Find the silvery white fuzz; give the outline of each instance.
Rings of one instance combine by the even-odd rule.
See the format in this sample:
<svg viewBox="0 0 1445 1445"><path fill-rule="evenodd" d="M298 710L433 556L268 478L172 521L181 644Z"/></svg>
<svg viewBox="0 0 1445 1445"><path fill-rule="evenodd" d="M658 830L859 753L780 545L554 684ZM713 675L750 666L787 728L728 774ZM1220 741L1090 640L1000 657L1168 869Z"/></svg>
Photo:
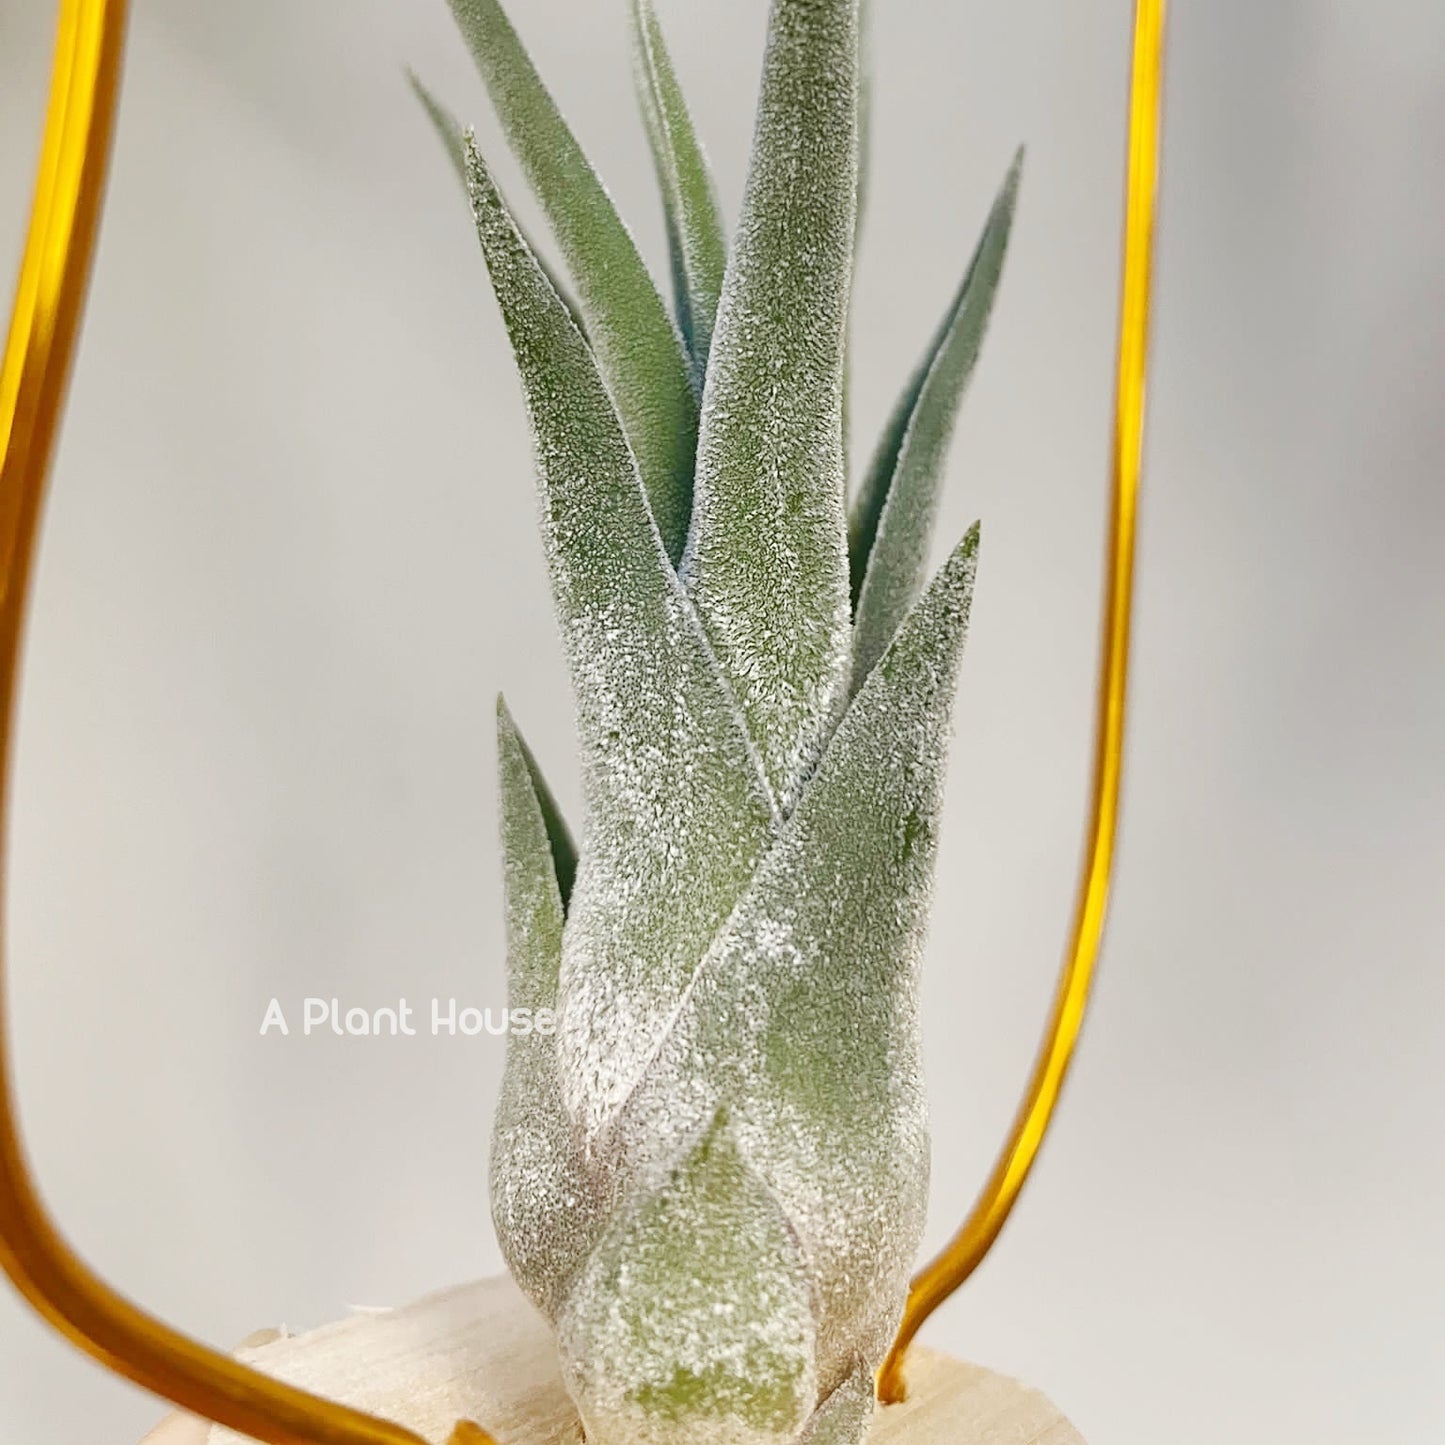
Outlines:
<svg viewBox="0 0 1445 1445"><path fill-rule="evenodd" d="M492 1214L514 1277L552 1323L566 1379L593 1445L858 1441L872 1410L872 1379L898 1320L923 1222L928 1166L917 996L953 698L975 569L976 528L927 581L926 563L944 458L1000 278L1019 175L1011 170L966 274L849 504L845 462L846 354L862 148L859 0L773 0L751 172L731 243L650 0L631 6L639 87L663 196L676 302L669 311L607 195L495 0L451 0L507 134L550 223L571 284L556 279L515 222L473 140L433 98L420 92L467 185L488 270L515 352L535 439L542 531L575 694L586 806L578 848L506 708L498 711L510 1007L556 1013L556 1032L511 1036L492 1154Z"/></svg>

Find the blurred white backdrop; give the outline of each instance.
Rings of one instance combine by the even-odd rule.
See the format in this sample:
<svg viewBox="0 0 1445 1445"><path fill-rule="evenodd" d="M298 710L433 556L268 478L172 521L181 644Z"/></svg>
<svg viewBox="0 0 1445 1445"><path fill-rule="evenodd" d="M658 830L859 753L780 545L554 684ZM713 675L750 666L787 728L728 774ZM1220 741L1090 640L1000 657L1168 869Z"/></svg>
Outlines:
<svg viewBox="0 0 1445 1445"><path fill-rule="evenodd" d="M410 62L503 150L442 0L142 0L134 17L109 211L44 537L24 689L9 907L12 1015L24 1123L44 1193L82 1252L125 1290L217 1345L281 1320L296 1328L500 1268L485 1201L486 1147L501 1041L260 1039L266 1001L332 994L372 1008L405 996L503 1003L490 715L499 687L575 805L568 695L546 601L522 405L462 199L402 79ZM1445 591L1440 384L1445 352L1445 11L1419 0L1353 6L1220 0L1176 7L1135 702L1122 859L1100 991L1054 1139L996 1255L928 1328L926 1339L1047 1388L1096 1445L1441 1440L1445 1415L1445 1168L1439 1146L1445 1001ZM866 444L960 273L1015 143L1029 142L1023 201L999 311L957 443L939 545L984 518L981 587L965 674L925 1008L935 1133L933 1243L962 1215L1004 1130L1042 1022L1069 911L1085 792L1101 549L1129 5L1120 0L878 6L875 175L858 304L858 434ZM513 0L517 23L653 259L663 253L649 167L631 102L623 5ZM134 1440L160 1408L78 1356L0 1291L0 1438L74 1445ZM765 5L660 5L730 208L741 192ZM17 263L50 55L48 5L0 6L0 264Z"/></svg>

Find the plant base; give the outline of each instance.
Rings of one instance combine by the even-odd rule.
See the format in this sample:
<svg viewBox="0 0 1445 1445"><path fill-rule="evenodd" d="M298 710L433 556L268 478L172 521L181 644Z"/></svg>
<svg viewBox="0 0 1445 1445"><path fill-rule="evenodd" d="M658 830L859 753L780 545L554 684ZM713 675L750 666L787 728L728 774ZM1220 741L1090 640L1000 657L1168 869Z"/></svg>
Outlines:
<svg viewBox="0 0 1445 1445"><path fill-rule="evenodd" d="M428 1440L442 1445L458 1418L475 1419L505 1445L582 1445L581 1427L560 1378L549 1328L507 1276L457 1287L397 1309L361 1313L303 1334L280 1337L239 1350L240 1358L281 1379L404 1424ZM908 1360L910 1399L904 1404L878 1409L868 1445L1084 1445L1083 1439L1045 1397L1015 1381L915 1345ZM188 1419L174 1418L155 1430L141 1445L245 1445L241 1436Z"/></svg>

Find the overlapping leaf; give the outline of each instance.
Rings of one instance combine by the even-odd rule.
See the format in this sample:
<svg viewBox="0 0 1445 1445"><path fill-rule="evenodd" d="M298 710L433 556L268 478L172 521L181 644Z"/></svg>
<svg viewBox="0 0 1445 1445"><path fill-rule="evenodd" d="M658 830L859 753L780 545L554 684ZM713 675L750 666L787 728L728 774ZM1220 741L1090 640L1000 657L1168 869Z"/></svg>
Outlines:
<svg viewBox="0 0 1445 1445"><path fill-rule="evenodd" d="M540 479L544 537L576 698L589 819L564 942L559 1052L564 1095L585 1129L594 1132L616 1104L664 1029L699 958L750 877L772 828L773 809L741 722L650 518L634 463L593 356L519 235L474 145L467 162L478 231L518 363L532 421Z"/></svg>
<svg viewBox="0 0 1445 1445"><path fill-rule="evenodd" d="M792 817L698 970L679 1015L623 1111L615 1152L636 1162L654 1158L725 1106L741 1149L785 1209L818 1292L820 1386L831 1389L860 1357L877 1362L895 1323L922 1226L927 1176L927 1147L918 1056L916 973L926 927L954 686L965 634L976 558L976 528L940 571L855 699Z"/></svg>
<svg viewBox="0 0 1445 1445"><path fill-rule="evenodd" d="M464 194L467 188L464 129L454 113L437 98L414 73L409 73L408 79L462 185ZM525 230L518 226L553 288L564 303L579 329L586 333L585 319L567 287L539 249L532 243Z"/></svg>
<svg viewBox="0 0 1445 1445"><path fill-rule="evenodd" d="M762 1445L791 1439L813 1410L816 1392L812 1309L808 1279L788 1220L741 1152L721 1115L658 1186L635 1197L592 1255L568 1300L558 1332L564 1370L589 1438L645 1445Z"/></svg>
<svg viewBox="0 0 1445 1445"><path fill-rule="evenodd" d="M800 1445L857 1445L865 1436L874 1408L874 1371L865 1364L857 1367L823 1402L808 1423L800 1437Z"/></svg>
<svg viewBox="0 0 1445 1445"><path fill-rule="evenodd" d="M564 1289L594 1243L602 1218L602 1203L564 1109L557 1072L554 1021L557 1006L565 904L577 861L571 840L530 753L504 705L498 703L499 796L505 891L509 1027L506 1063L493 1132L490 1174L493 1220L512 1276L540 1309L554 1314Z"/></svg>
<svg viewBox="0 0 1445 1445"><path fill-rule="evenodd" d="M630 239L495 0L451 0L507 130L576 278L589 338L512 219L476 149L446 110L417 88L465 180L533 420L545 545L577 703L587 814L581 863L536 766L505 710L499 717L511 1007L559 1009L559 1033L511 1038L494 1148L493 1209L513 1272L556 1324L568 1384L598 1445L858 1445L872 1412L871 1375L892 1337L922 1225L928 1169L917 999L954 688L967 623L978 537L971 532L919 598L945 452L999 280L1018 179L1012 170L962 285L894 414L851 516L845 512L846 330L860 200L861 0L774 0L754 156L736 243L728 256L712 186L649 0L631 0L640 90L664 198L681 336L677 335ZM700 425L691 386L706 379Z"/></svg>
<svg viewBox="0 0 1445 1445"><path fill-rule="evenodd" d="M452 10L477 63L511 145L546 212L577 289L601 371L614 398L666 550L674 562L680 557L688 527L697 426L697 398L683 345L632 238L541 79L497 0L451 0Z"/></svg>
<svg viewBox="0 0 1445 1445"><path fill-rule="evenodd" d="M706 373L710 345L727 259L726 241L712 177L676 77L651 0L632 0L633 41L638 87L661 190L670 251L679 324L692 357L699 392Z"/></svg>
<svg viewBox="0 0 1445 1445"><path fill-rule="evenodd" d="M872 47L872 0L860 0L859 17L858 132L858 162L857 201L854 232L855 271L861 250L871 182L873 115ZM845 343L842 408L844 455L845 492L852 482L852 400L854 359L853 334L854 307L851 293Z"/></svg>
<svg viewBox="0 0 1445 1445"><path fill-rule="evenodd" d="M853 687L860 687L916 599L924 577L944 467L962 398L978 357L1000 279L1015 208L1022 160L1021 153L1008 173L964 279L922 361L893 412L853 509L850 525L850 551L855 604Z"/></svg>
<svg viewBox="0 0 1445 1445"><path fill-rule="evenodd" d="M853 252L858 160L858 0L775 0L751 170L724 286L711 352L699 442L692 531L683 567L686 584L786 810L816 760L846 690L849 626L842 413L845 334Z"/></svg>

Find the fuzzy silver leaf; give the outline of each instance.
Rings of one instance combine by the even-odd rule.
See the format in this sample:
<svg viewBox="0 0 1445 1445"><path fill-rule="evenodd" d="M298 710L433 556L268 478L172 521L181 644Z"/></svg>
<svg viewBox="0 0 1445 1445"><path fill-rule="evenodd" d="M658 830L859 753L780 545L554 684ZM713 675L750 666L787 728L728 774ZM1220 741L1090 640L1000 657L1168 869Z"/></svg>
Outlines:
<svg viewBox="0 0 1445 1445"><path fill-rule="evenodd" d="M802 800L696 973L665 1042L629 1099L607 1151L632 1178L644 1178L720 1109L726 1109L741 1151L775 1195L798 1238L816 1300L819 1386L833 1389L860 1358L876 1367L896 1325L924 1219L928 1158L917 1005L918 966L925 937L955 679L966 632L979 534L973 529L934 580L846 714Z"/></svg>
<svg viewBox="0 0 1445 1445"><path fill-rule="evenodd" d="M631 235L541 79L497 0L450 0L454 16L472 52L513 149L544 208L577 289L599 365L615 401L666 550L675 563L682 552L690 513L698 402L683 344Z"/></svg>
<svg viewBox="0 0 1445 1445"><path fill-rule="evenodd" d="M846 692L849 642L848 566L844 514L843 375L857 199L859 72L858 0L775 0L751 170L723 289L704 396L691 531L682 569L689 591L764 760L767 776L787 812L820 753Z"/></svg>
<svg viewBox="0 0 1445 1445"><path fill-rule="evenodd" d="M679 326L691 355L699 391L705 378L713 330L726 265L727 247L713 179L684 100L651 0L632 0L634 59L639 95L657 170L667 229Z"/></svg>
<svg viewBox="0 0 1445 1445"><path fill-rule="evenodd" d="M858 1366L820 1405L800 1436L800 1445L857 1445L866 1435L875 1409L874 1371L866 1366Z"/></svg>
<svg viewBox="0 0 1445 1445"><path fill-rule="evenodd" d="M773 0L755 148L736 243L727 256L711 185L649 0L631 0L641 95L664 197L683 338L673 330L626 232L494 0L452 0L514 146L557 231L589 321L585 333L507 208L470 135L418 88L467 183L479 238L520 372L534 439L542 534L575 697L586 809L579 851L505 708L498 721L511 1007L557 1010L558 1032L512 1037L493 1142L492 1209L512 1271L555 1326L564 1373L593 1445L859 1445L872 1417L872 1377L896 1330L923 1221L929 1165L917 1000L954 694L972 594L978 533L971 530L925 589L921 585L942 462L999 276L1018 176L1012 172L962 287L894 414L848 526L845 515L845 354L860 167L860 0ZM678 402L678 373L705 380L701 416ZM684 459L682 492L668 490L662 456Z"/></svg>
<svg viewBox="0 0 1445 1445"><path fill-rule="evenodd" d="M793 1438L813 1410L816 1394L813 1312L808 1279L791 1223L739 1148L721 1114L654 1189L636 1191L590 1259L569 1298L558 1328L564 1371L591 1440L600 1445L773 1445Z"/></svg>
<svg viewBox="0 0 1445 1445"><path fill-rule="evenodd" d="M465 146L465 129L454 113L426 86L414 72L408 72L408 80L413 92L422 106L466 194L468 188ZM570 291L540 249L533 244L525 229L518 226L545 273L549 282L565 304L579 330L586 334L585 318Z"/></svg>
<svg viewBox="0 0 1445 1445"><path fill-rule="evenodd" d="M850 549L856 608L854 637L853 687L862 685L917 596L924 577L944 468L963 396L977 361L999 285L1015 209L1022 165L1021 151L1009 170L963 280L922 361L895 408L854 505L850 522Z"/></svg>
<svg viewBox="0 0 1445 1445"><path fill-rule="evenodd" d="M650 517L632 457L595 360L516 229L473 143L467 152L475 213L493 284L510 332L531 414L541 486L543 530L576 699L588 817L563 949L559 1057L564 1094L588 1133L595 1132L620 1102L671 1019L698 959L746 886L774 824L774 813L744 728Z"/></svg>
<svg viewBox="0 0 1445 1445"><path fill-rule="evenodd" d="M531 1016L529 1032L509 1031L504 1076L493 1130L490 1176L493 1222L512 1276L544 1313L554 1314L563 1290L595 1241L601 1220L602 1202L582 1158L581 1142L564 1109L557 1071L555 1034L546 1024L557 1007L566 893L576 863L569 838L532 757L504 704L498 703L499 802L504 871L509 1016L515 1020L523 1009Z"/></svg>

